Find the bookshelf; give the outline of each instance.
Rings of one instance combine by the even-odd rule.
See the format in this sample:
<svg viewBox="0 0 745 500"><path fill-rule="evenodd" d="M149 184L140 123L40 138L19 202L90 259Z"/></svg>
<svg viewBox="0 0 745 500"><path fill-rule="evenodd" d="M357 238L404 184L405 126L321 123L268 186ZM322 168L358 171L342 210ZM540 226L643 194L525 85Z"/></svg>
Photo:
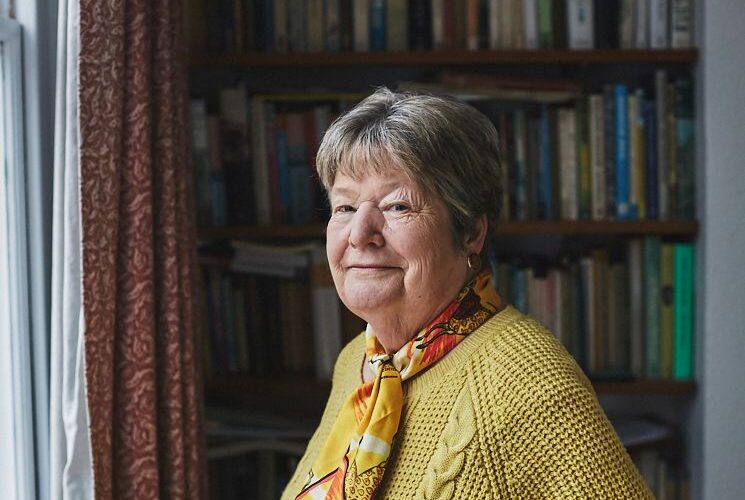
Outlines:
<svg viewBox="0 0 745 500"><path fill-rule="evenodd" d="M197 44L187 56L193 93L204 100L213 113L219 106L216 94L222 88L243 85L249 101L252 95L263 102L283 101L276 109L305 112L303 101L333 102L335 93L350 100L378 85L394 87L401 81L432 83L446 71L491 76L506 75L535 80L581 82L580 96L602 92L604 84L627 83L629 90L645 86L648 97L655 92L653 79L656 69L667 71L668 84L691 73L698 61L699 53L696 48L657 49L620 48L576 49L536 48L466 50L462 48L437 50L302 52L279 52L231 50L211 51ZM686 219L674 216L660 220L620 220L616 219L540 220L533 218L502 220L497 228L497 242L514 252L522 248L532 252L538 245L550 249L539 258L552 258L566 249L592 251L600 247L620 247L631 241L651 238L672 244L696 242L700 226L695 217ZM229 406L248 412L274 413L312 425L320 417L330 386L329 382L289 371L263 377L247 371L227 371L207 373L205 387L207 404L224 407ZM198 237L201 244L248 241L272 244L294 244L307 241L323 242L326 227L319 214L311 223L290 224L283 220L264 224L226 220L222 225L200 222ZM634 376L593 378L593 386L599 395L628 401L632 407L635 398L672 398L685 401L696 397L696 379L674 380L670 377L645 378ZM677 438L666 438L629 448L633 453L663 450L677 463L686 461ZM229 272L231 261L229 255L203 257L202 264ZM302 97L306 91L315 97ZM573 105L565 101L558 106Z"/></svg>

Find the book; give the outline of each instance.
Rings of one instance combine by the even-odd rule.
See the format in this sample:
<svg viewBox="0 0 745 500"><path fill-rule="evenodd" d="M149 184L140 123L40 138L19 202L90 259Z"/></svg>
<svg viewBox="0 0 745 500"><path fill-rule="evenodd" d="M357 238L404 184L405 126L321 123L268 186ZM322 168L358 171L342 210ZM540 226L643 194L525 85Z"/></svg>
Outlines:
<svg viewBox="0 0 745 500"><path fill-rule="evenodd" d="M660 359L660 285L660 254L661 242L659 237L650 236L645 238L643 246L644 260L645 334L645 377L649 379L659 379L661 374Z"/></svg>
<svg viewBox="0 0 745 500"><path fill-rule="evenodd" d="M490 0L489 3L488 14L489 12L488 21L488 32L489 48L493 50L501 48L500 30L501 24L501 4L503 0Z"/></svg>
<svg viewBox="0 0 745 500"><path fill-rule="evenodd" d="M538 168L536 206L537 217L546 220L551 220L554 218L552 197L553 191L552 185L558 180L552 178L551 129L549 122L549 108L544 103L541 107L539 134Z"/></svg>
<svg viewBox="0 0 745 500"><path fill-rule="evenodd" d="M431 0L409 0L408 7L408 24L409 22L408 30L409 38L408 45L410 50L430 50L432 46Z"/></svg>
<svg viewBox="0 0 745 500"><path fill-rule="evenodd" d="M668 0L649 0L649 47L653 49L665 49L669 47L668 28Z"/></svg>
<svg viewBox="0 0 745 500"><path fill-rule="evenodd" d="M633 46L637 49L647 49L649 46L649 15L650 11L649 6L649 0L636 0L634 6L634 37Z"/></svg>
<svg viewBox="0 0 745 500"><path fill-rule="evenodd" d="M616 28L619 32L619 44L618 48L623 49L630 49L634 48L634 0L620 0L620 21Z"/></svg>
<svg viewBox="0 0 745 500"><path fill-rule="evenodd" d="M370 10L369 15L370 29L370 43L369 41L370 50L375 51L381 51L386 50L386 0L370 0Z"/></svg>
<svg viewBox="0 0 745 500"><path fill-rule="evenodd" d="M358 52L366 52L370 50L370 0L352 0L353 39L354 46L354 50Z"/></svg>
<svg viewBox="0 0 745 500"><path fill-rule="evenodd" d="M619 29L618 22L620 14L620 0L594 0L594 7L593 11L594 17L594 27L593 25L595 48L600 49L615 49L619 48Z"/></svg>
<svg viewBox="0 0 745 500"><path fill-rule="evenodd" d="M630 373L637 378L643 378L645 371L645 360L644 356L645 346L645 319L644 274L643 243L641 239L635 238L630 240L628 244L627 255L629 278L629 294L628 298L629 308L630 365Z"/></svg>
<svg viewBox="0 0 745 500"><path fill-rule="evenodd" d="M631 149L630 161L632 182L631 187L631 201L633 214L633 218L638 219L646 219L646 158L645 151L647 147L645 140L646 136L644 115L645 95L643 89L637 88L634 92L634 98L633 111L630 103L630 127Z"/></svg>
<svg viewBox="0 0 745 500"><path fill-rule="evenodd" d="M591 219L592 178L590 151L590 129L588 105L589 105L589 98L585 97L576 100L576 154L578 185L578 217L581 219Z"/></svg>
<svg viewBox="0 0 745 500"><path fill-rule="evenodd" d="M676 218L691 220L695 218L695 140L694 97L692 80L687 77L680 77L675 82L675 124L676 138L675 136L677 171L677 199L675 214Z"/></svg>
<svg viewBox="0 0 745 500"><path fill-rule="evenodd" d="M574 108L560 108L558 112L559 148L559 175L561 208L560 218L564 220L577 220L579 216L577 153L577 114Z"/></svg>
<svg viewBox="0 0 745 500"><path fill-rule="evenodd" d="M279 2L266 2L273 5L272 11L274 16L273 23L273 50L277 52L287 52L289 49L289 28L288 13L287 11L288 5L287 1L281 1Z"/></svg>
<svg viewBox="0 0 745 500"><path fill-rule="evenodd" d="M689 380L693 379L694 305L694 248L692 243L676 243L674 247L674 278L675 282L673 304L674 314L673 378L677 380Z"/></svg>
<svg viewBox="0 0 745 500"><path fill-rule="evenodd" d="M388 0L386 8L386 46L388 51L405 51L407 48L408 35L407 30L408 22L407 18L408 14L408 9L406 0Z"/></svg>
<svg viewBox="0 0 745 500"><path fill-rule="evenodd" d="M465 0L466 4L466 48L469 50L478 50L479 46L478 33L478 4L479 0Z"/></svg>
<svg viewBox="0 0 745 500"><path fill-rule="evenodd" d="M592 220L605 220L607 206L605 192L606 192L605 171L605 146L603 97L602 94L592 94L589 98L590 148L591 201Z"/></svg>
<svg viewBox="0 0 745 500"><path fill-rule="evenodd" d="M669 7L670 9L670 47L676 49L689 48L693 46L694 0L671 0Z"/></svg>
<svg viewBox="0 0 745 500"><path fill-rule="evenodd" d="M310 52L320 52L325 49L324 36L324 0L307 0L307 18L306 35L307 37L306 50Z"/></svg>
<svg viewBox="0 0 745 500"><path fill-rule="evenodd" d="M432 45L434 50L442 50L444 46L445 17L444 8L445 10L444 0L432 0L431 9L431 21L432 25L431 29L432 35Z"/></svg>
<svg viewBox="0 0 745 500"><path fill-rule="evenodd" d="M593 17L593 0L567 0L567 17L568 45L570 49L590 49L594 48L594 33L593 28L594 24Z"/></svg>
<svg viewBox="0 0 745 500"><path fill-rule="evenodd" d="M524 0L522 14L523 12L523 48L533 50L538 49L539 45L538 36L538 19L537 4L538 0Z"/></svg>
<svg viewBox="0 0 745 500"><path fill-rule="evenodd" d="M616 214L619 220L623 220L631 218L629 160L628 156L629 150L629 125L628 120L629 116L628 111L629 104L627 87L623 84L616 84L614 87L615 105L615 148L616 170L615 174L616 178Z"/></svg>
<svg viewBox="0 0 745 500"><path fill-rule="evenodd" d="M323 33L324 49L329 52L337 52L341 50L340 11L340 0L323 0L323 20L324 24Z"/></svg>
<svg viewBox="0 0 745 500"><path fill-rule="evenodd" d="M617 173L616 164L617 160L616 151L617 140L616 133L616 99L614 85L604 85L603 90L604 142L605 152L605 175L606 217L609 219L615 219L617 215L616 189Z"/></svg>
<svg viewBox="0 0 745 500"><path fill-rule="evenodd" d="M672 378L673 368L673 319L674 275L673 244L669 243L662 243L660 251L660 376L664 379L668 379Z"/></svg>
<svg viewBox="0 0 745 500"><path fill-rule="evenodd" d="M552 22L553 14L552 10L553 6L551 0L537 0L537 16L538 38L538 48L543 49L551 49L555 48L554 39L554 35L552 29Z"/></svg>
<svg viewBox="0 0 745 500"><path fill-rule="evenodd" d="M657 148L657 137L656 106L655 101L650 99L645 99L643 104L644 108L645 154L645 217L648 219L657 219L659 214L658 207L658 180L657 163L658 159Z"/></svg>

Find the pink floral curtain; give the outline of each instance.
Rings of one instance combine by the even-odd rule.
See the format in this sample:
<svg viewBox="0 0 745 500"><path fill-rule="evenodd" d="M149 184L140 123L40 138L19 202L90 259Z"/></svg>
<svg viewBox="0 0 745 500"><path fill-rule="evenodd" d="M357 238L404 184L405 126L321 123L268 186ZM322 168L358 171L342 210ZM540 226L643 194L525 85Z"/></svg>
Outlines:
<svg viewBox="0 0 745 500"><path fill-rule="evenodd" d="M194 285L196 262L186 115L187 91L181 37L182 4L177 0L80 0L79 108L82 245L86 379L95 493L97 499L201 498L206 497L200 440L201 394L195 351Z"/></svg>

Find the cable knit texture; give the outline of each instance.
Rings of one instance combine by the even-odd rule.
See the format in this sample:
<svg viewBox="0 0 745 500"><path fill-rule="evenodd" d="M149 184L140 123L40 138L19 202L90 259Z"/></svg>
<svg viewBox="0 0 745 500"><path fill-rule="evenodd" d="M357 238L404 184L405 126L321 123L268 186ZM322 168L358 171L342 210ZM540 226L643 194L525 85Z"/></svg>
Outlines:
<svg viewBox="0 0 745 500"><path fill-rule="evenodd" d="M401 424L389 460L379 497L390 499L534 499L546 498L587 499L622 499L653 498L599 405L590 383L568 353L542 325L508 306L468 337L444 358L425 372L404 384L405 400ZM360 371L365 351L364 338L363 334L347 345L337 360L331 393L320 424L282 498L293 499L303 485L305 475L326 438L346 397L361 381Z"/></svg>

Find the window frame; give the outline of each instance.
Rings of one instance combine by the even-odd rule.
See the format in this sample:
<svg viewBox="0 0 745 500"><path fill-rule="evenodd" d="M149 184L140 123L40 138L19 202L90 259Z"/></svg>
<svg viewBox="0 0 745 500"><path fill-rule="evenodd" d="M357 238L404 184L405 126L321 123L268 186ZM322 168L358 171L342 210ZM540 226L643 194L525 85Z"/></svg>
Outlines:
<svg viewBox="0 0 745 500"><path fill-rule="evenodd" d="M24 101L23 78L22 28L14 19L0 18L0 95L2 111L0 115L3 145L0 149L0 181L3 192L0 199L4 206L0 207L0 244L0 346L0 378L0 409L6 409L0 417L0 432L13 434L11 446L0 446L0 479L4 489L3 496L21 499L31 499L36 497L33 416L33 395L30 339L27 234L25 149L23 105Z"/></svg>

